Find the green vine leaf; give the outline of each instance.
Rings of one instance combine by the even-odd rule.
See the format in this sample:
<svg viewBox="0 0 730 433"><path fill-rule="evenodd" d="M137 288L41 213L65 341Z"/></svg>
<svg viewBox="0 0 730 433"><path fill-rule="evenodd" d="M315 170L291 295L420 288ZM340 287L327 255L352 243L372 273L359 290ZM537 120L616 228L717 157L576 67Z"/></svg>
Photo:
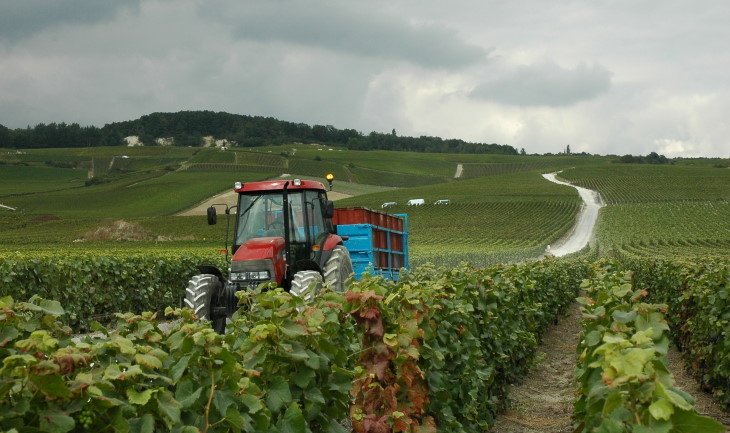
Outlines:
<svg viewBox="0 0 730 433"><path fill-rule="evenodd" d="M725 427L721 424L714 420L700 415L694 411L678 410L672 416L671 421L675 432L680 433L696 433L700 432L705 433L721 433L725 432Z"/></svg>
<svg viewBox="0 0 730 433"><path fill-rule="evenodd" d="M288 382L284 377L279 376L272 379L266 400L266 405L271 412L278 412L283 406L288 405L292 402L292 397Z"/></svg>
<svg viewBox="0 0 730 433"><path fill-rule="evenodd" d="M648 409L651 414L655 419L660 420L668 420L674 412L674 407L667 399L661 398L656 400L650 405Z"/></svg>
<svg viewBox="0 0 730 433"><path fill-rule="evenodd" d="M165 390L159 390L156 395L157 399L157 405L160 410L171 422L176 423L180 423L180 413L181 407L180 403L175 400L173 396L169 391Z"/></svg>
<svg viewBox="0 0 730 433"><path fill-rule="evenodd" d="M127 388L127 396L130 403L137 405L145 405L149 401L153 394L156 390L149 389L139 392L131 388Z"/></svg>
<svg viewBox="0 0 730 433"><path fill-rule="evenodd" d="M30 376L29 378L32 383L37 386L39 390L49 397L70 397L72 394L70 390L61 376L56 374L51 375L39 376Z"/></svg>
<svg viewBox="0 0 730 433"><path fill-rule="evenodd" d="M306 422L299 406L296 402L292 402L289 406L283 416L277 424L280 433L306 433Z"/></svg>
<svg viewBox="0 0 730 433"><path fill-rule="evenodd" d="M130 428L129 433L154 433L154 417L150 414L146 414L139 418L130 419Z"/></svg>
<svg viewBox="0 0 730 433"><path fill-rule="evenodd" d="M70 431L76 427L74 419L62 411L50 409L52 410L44 410L39 412L38 415L40 419L40 425L41 431L52 433L64 433Z"/></svg>

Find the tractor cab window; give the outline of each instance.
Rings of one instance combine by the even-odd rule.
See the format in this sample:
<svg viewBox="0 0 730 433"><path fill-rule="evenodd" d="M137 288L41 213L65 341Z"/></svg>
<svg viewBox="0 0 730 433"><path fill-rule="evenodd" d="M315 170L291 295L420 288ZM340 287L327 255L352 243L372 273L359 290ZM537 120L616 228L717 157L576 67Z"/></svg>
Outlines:
<svg viewBox="0 0 730 433"><path fill-rule="evenodd" d="M305 206L305 210L308 214L306 219L308 223L307 228L309 231L309 238L315 243L319 243L318 238L322 235L327 233L322 211L323 207L323 198L321 193L317 191L304 191Z"/></svg>
<svg viewBox="0 0 730 433"><path fill-rule="evenodd" d="M235 244L240 245L253 238L270 237L284 237L284 219L283 196L281 192L263 194L241 195L240 199ZM317 238L326 232L325 224L322 215L322 195L317 191L299 190L301 191L288 191L290 240L294 243L314 242L319 243Z"/></svg>
<svg viewBox="0 0 730 433"><path fill-rule="evenodd" d="M283 208L283 198L281 194L256 194L254 195L241 195L239 205L239 214L238 218L235 243L240 245L253 238L270 237L284 237ZM289 196L290 200L294 197Z"/></svg>

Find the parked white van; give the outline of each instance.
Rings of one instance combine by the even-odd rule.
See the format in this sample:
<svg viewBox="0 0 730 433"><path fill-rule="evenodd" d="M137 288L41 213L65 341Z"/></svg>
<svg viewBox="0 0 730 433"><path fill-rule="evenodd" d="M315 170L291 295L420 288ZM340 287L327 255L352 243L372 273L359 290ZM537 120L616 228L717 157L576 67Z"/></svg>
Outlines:
<svg viewBox="0 0 730 433"><path fill-rule="evenodd" d="M381 208L385 208L397 205L397 202L386 202L381 205Z"/></svg>
<svg viewBox="0 0 730 433"><path fill-rule="evenodd" d="M434 204L450 204L450 200L448 199L439 199L434 202Z"/></svg>
<svg viewBox="0 0 730 433"><path fill-rule="evenodd" d="M409 201L408 199L407 205L411 206L414 205L423 205L425 204L425 200L423 199L410 199Z"/></svg>

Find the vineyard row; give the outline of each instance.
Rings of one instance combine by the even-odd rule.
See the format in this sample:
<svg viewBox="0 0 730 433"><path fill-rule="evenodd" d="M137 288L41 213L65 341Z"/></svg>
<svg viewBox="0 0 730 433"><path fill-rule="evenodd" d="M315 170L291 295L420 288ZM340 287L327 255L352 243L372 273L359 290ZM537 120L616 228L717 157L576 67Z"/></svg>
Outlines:
<svg viewBox="0 0 730 433"><path fill-rule="evenodd" d="M363 278L342 295L327 291L310 303L277 289L241 293L241 307L224 337L216 333L186 310L166 309L168 323L164 331L154 314L138 311L162 309L165 302L174 306L184 284L172 283L160 290L162 276L187 278L202 257L190 256L155 258L139 255L128 258L85 256L58 259L15 255L0 261L2 298L0 304L0 429L27 427L49 432L98 431L104 426L129 432L168 431L303 431L344 432L340 421L349 417L356 432L409 431L481 432L489 428L505 405L508 387L524 374L542 333L576 297L582 280L585 329L581 338L580 397L576 403L575 424L585 432L605 422L607 430L623 423L636 432L661 431L671 424L692 426L695 431L718 431L714 422L695 415L690 398L675 389L664 358L669 334L681 345L701 381L729 403L729 349L724 337L730 330L730 265L727 259L687 263L625 258L621 262L594 265L591 277L587 263L555 260L474 269L465 263L450 269L421 266L397 283L375 278ZM116 315L119 322L113 331L94 323L96 333L78 342L66 325L90 326L89 312L135 311ZM62 270L70 264L82 268L75 272ZM33 295L44 291L45 300Z"/></svg>
<svg viewBox="0 0 730 433"><path fill-rule="evenodd" d="M206 323L198 322L188 310L167 309L168 328L163 331L153 313L117 315L119 322L114 332L95 324L95 334L76 343L60 320L61 303L34 297L28 302L14 302L10 296L0 299L0 358L0 429L31 428L47 432L98 431L107 425L118 431L271 431L301 431L344 432L339 421L349 417L357 432L408 431L435 432L437 427L446 431L481 432L493 424L496 413L505 406L507 386L524 374L539 339L539 335L574 298L584 269L565 262L548 261L522 265L502 265L480 270L464 265L454 269L420 268L397 284L372 277L353 284L345 296L326 291L310 304L278 289L242 295L241 306L226 336L217 335Z"/></svg>
<svg viewBox="0 0 730 433"><path fill-rule="evenodd" d="M693 407L693 398L676 387L668 368L666 356L669 345L668 326L663 313L667 308L666 304L646 303L649 292L632 284L631 272L617 271L618 263L603 263L593 266L593 276L583 284L584 296L577 299L582 305L583 329L578 350L580 354L576 375L579 389L579 396L575 404L574 418L578 421L575 432L691 432L720 433L725 431L724 426L709 418L699 415Z"/></svg>

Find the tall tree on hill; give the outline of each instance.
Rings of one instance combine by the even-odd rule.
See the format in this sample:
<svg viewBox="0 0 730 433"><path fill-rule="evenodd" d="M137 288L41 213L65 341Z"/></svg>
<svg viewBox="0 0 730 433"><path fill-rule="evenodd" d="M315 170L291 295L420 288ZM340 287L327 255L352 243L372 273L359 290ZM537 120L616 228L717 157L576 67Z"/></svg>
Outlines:
<svg viewBox="0 0 730 433"><path fill-rule="evenodd" d="M13 145L13 132L8 128L0 124L0 148L4 147L9 148L15 147Z"/></svg>

